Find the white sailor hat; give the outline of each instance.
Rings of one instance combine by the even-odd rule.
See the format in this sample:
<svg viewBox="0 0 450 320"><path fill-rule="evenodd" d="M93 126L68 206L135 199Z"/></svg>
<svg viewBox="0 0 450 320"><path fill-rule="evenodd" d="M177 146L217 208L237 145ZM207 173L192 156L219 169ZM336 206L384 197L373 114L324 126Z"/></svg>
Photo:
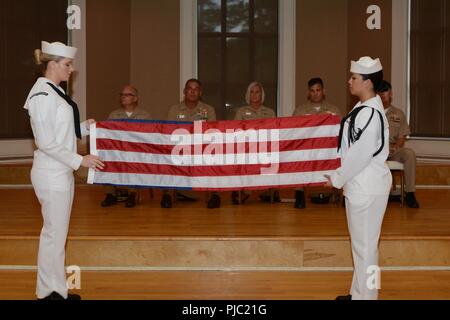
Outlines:
<svg viewBox="0 0 450 320"><path fill-rule="evenodd" d="M62 57L73 59L74 59L75 56L77 51L77 48L68 46L60 42L56 42L50 43L46 41L42 41L41 44L41 52L47 54Z"/></svg>
<svg viewBox="0 0 450 320"><path fill-rule="evenodd" d="M351 61L351 65L350 72L353 73L362 74L366 75L376 73L384 69L383 68L381 64L381 63L379 58L375 59L375 60L370 57L366 56L365 57L361 57L358 61Z"/></svg>

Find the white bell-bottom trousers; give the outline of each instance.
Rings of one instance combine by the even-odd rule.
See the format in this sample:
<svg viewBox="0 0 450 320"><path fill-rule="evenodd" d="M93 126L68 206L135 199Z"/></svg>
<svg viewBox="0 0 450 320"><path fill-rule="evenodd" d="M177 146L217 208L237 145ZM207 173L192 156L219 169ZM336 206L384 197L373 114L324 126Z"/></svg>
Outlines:
<svg viewBox="0 0 450 320"><path fill-rule="evenodd" d="M65 262L65 246L68 232L71 210L74 193L74 181L73 172L69 170L54 170L33 168L31 172L31 178L35 193L41 205L41 209L43 220L43 227L41 231L40 237L38 257L38 269L36 294L39 299L50 295L54 290L66 299L69 291L66 281Z"/></svg>
<svg viewBox="0 0 450 320"><path fill-rule="evenodd" d="M346 196L346 211L348 226L350 234L354 269L352 284L350 293L353 300L376 300L378 297L378 291L375 284L376 277L381 276L375 272L379 268L378 261L378 247L382 224L388 201L388 195L358 195L352 194Z"/></svg>

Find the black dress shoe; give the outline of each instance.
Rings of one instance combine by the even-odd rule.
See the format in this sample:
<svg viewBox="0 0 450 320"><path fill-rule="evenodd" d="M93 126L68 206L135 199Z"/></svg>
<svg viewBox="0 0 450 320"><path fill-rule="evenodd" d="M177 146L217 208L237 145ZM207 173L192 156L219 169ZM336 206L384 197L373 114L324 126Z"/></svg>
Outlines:
<svg viewBox="0 0 450 320"><path fill-rule="evenodd" d="M74 294L68 294L68 295L67 299L66 299L58 293L54 291L48 296L44 298L38 300L71 300L76 301L81 300L81 299L80 295Z"/></svg>
<svg viewBox="0 0 450 320"><path fill-rule="evenodd" d="M232 191L231 197L232 199L232 204L234 205L238 205L240 204L239 197L239 192L235 191Z"/></svg>
<svg viewBox="0 0 450 320"><path fill-rule="evenodd" d="M401 195L389 195L389 200L387 201L392 202L401 202Z"/></svg>
<svg viewBox="0 0 450 320"><path fill-rule="evenodd" d="M250 196L251 195L247 193L243 193L241 199L241 204L244 204L246 200L248 200Z"/></svg>
<svg viewBox="0 0 450 320"><path fill-rule="evenodd" d="M347 301L352 300L352 295L346 295L342 296L339 296L335 298L335 300L342 301Z"/></svg>
<svg viewBox="0 0 450 320"><path fill-rule="evenodd" d="M281 198L279 192L280 191L275 191L273 195L273 202L276 203L281 203Z"/></svg>
<svg viewBox="0 0 450 320"><path fill-rule="evenodd" d="M232 203L233 205L237 205L244 204L246 200L250 197L250 194L242 192L242 197L243 198L239 199L239 192L237 191L233 191L232 194Z"/></svg>
<svg viewBox="0 0 450 320"><path fill-rule="evenodd" d="M125 207L130 208L135 207L136 205L136 195L133 191L133 193L130 193L126 201Z"/></svg>
<svg viewBox="0 0 450 320"><path fill-rule="evenodd" d="M76 301L82 300L80 295L76 294L68 294L68 296L67 300L71 300Z"/></svg>
<svg viewBox="0 0 450 320"><path fill-rule="evenodd" d="M207 208L209 209L220 208L221 204L221 199L219 195L215 194L213 194L209 200L207 204Z"/></svg>
<svg viewBox="0 0 450 320"><path fill-rule="evenodd" d="M108 207L117 204L117 197L114 195L110 193L109 192L106 196L106 198L101 202L101 206L104 207Z"/></svg>
<svg viewBox="0 0 450 320"><path fill-rule="evenodd" d="M295 197L295 202L294 207L298 209L304 209L305 207L305 196L304 191L300 190L296 190Z"/></svg>
<svg viewBox="0 0 450 320"><path fill-rule="evenodd" d="M262 193L259 197L262 202L266 202L271 203L272 201L277 203L281 202L281 199L278 191L275 191L273 194L273 200L270 194Z"/></svg>
<svg viewBox="0 0 450 320"><path fill-rule="evenodd" d="M311 197L311 202L317 204L328 204L330 201L330 195L327 195L323 193L319 193L318 195L314 196Z"/></svg>
<svg viewBox="0 0 450 320"><path fill-rule="evenodd" d="M180 193L179 194L177 191L176 196L177 201L184 202L194 202L198 200L195 198L190 197L184 194Z"/></svg>
<svg viewBox="0 0 450 320"><path fill-rule="evenodd" d="M116 197L117 202L126 202L128 198L129 194L128 190L124 189L117 189L114 196Z"/></svg>
<svg viewBox="0 0 450 320"><path fill-rule="evenodd" d="M160 205L161 205L161 208L172 208L172 198L169 194L165 193L167 194L163 194Z"/></svg>
<svg viewBox="0 0 450 320"><path fill-rule="evenodd" d="M415 197L415 193L413 192L408 192L407 194L406 192L405 200L408 207L413 208L419 208L419 204Z"/></svg>

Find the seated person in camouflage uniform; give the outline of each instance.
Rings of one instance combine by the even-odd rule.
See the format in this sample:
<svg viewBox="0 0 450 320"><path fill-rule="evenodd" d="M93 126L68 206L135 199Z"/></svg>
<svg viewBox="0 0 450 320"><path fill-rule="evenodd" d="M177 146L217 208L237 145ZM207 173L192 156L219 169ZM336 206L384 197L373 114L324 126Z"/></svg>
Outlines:
<svg viewBox="0 0 450 320"><path fill-rule="evenodd" d="M311 78L308 82L307 102L304 104L296 108L292 116L310 115L315 114L323 114L327 113L340 116L341 118L341 112L339 108L331 104L326 101L326 94L323 81L321 78ZM305 202L305 196L303 188L297 188L295 195L295 203L294 207L298 209L304 209L306 205Z"/></svg>
<svg viewBox="0 0 450 320"><path fill-rule="evenodd" d="M200 120L209 121L216 121L216 116L215 109L211 106L200 101L202 94L202 85L200 81L196 79L191 79L186 82L184 90L184 100L178 104L171 107L169 111L167 120L178 121L196 121ZM193 201L198 200L193 192L183 191L179 191L177 194L177 199L184 201ZM211 209L220 207L220 196L214 191L208 201L207 207ZM168 192L164 190L161 202L161 208L172 208L172 199Z"/></svg>
<svg viewBox="0 0 450 320"><path fill-rule="evenodd" d="M265 96L265 92L263 87L261 83L256 82L252 82L248 87L245 97L246 102L247 106L240 107L237 111L235 116L235 120L249 120L269 118L275 118L276 116L275 111L272 109L264 106ZM248 198L249 194L245 192L239 200L239 193L236 191L232 191L232 203L236 205L244 203ZM262 201L271 201L270 197L267 193L263 193L260 197ZM275 191L274 196L274 202L280 202L280 199L278 191Z"/></svg>
<svg viewBox="0 0 450 320"><path fill-rule="evenodd" d="M138 108L138 90L131 85L125 85L120 94L120 100L121 108L113 111L109 114L108 119L138 119L143 120L150 119L150 114L146 111ZM106 198L102 201L101 206L106 207L116 204L118 200L126 199L126 204L124 205L128 208L135 207L136 203L136 191L132 192L129 189L121 187L108 187Z"/></svg>
<svg viewBox="0 0 450 320"><path fill-rule="evenodd" d="M415 153L412 149L406 148L404 146L407 136L411 133L403 111L397 108L392 105L392 88L390 82L384 81L378 93L381 98L389 124L389 136L390 152L388 160L397 161L404 164L405 188L406 193L405 198L408 207L413 208L419 208L419 204L415 197L416 184L415 180L416 170L416 157Z"/></svg>

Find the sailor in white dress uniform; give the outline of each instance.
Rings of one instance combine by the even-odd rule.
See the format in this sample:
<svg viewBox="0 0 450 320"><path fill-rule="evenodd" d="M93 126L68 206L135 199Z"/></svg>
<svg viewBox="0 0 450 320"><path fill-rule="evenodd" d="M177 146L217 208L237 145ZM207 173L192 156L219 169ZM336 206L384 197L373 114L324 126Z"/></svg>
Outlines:
<svg viewBox="0 0 450 320"><path fill-rule="evenodd" d="M53 299L78 299L78 295L69 295L66 281L65 264L65 247L74 192L74 182L73 171L78 170L80 166L102 169L104 165L98 157L89 155L83 157L77 153L77 139L88 134L89 126L94 120L88 120L80 125L77 105L65 94L63 89L59 86L60 82L67 81L73 71L72 62L78 49L59 43L50 43L43 41L41 50L37 49L35 53L36 63L44 66L44 76L38 79L28 95L24 108L28 110L31 125L37 149L34 153L33 166L31 172L31 180L37 197L41 205L41 209L44 222L40 237L38 260L38 272L36 293L39 300L44 298Z"/></svg>
<svg viewBox="0 0 450 320"><path fill-rule="evenodd" d="M374 60L369 57L363 57L358 61L352 61L350 70L352 75L349 81L351 94L357 96L361 99L348 116L343 119L340 133L341 167L330 176L328 185L337 188L343 188L346 201L346 213L351 240L354 269L352 284L349 296L337 297L355 300L367 299L373 300L378 298L377 283L373 282L379 274L372 273L378 270L378 244L384 215L392 182L392 177L386 162L389 152L389 127L380 97L374 94L383 77L382 66L379 59Z"/></svg>

